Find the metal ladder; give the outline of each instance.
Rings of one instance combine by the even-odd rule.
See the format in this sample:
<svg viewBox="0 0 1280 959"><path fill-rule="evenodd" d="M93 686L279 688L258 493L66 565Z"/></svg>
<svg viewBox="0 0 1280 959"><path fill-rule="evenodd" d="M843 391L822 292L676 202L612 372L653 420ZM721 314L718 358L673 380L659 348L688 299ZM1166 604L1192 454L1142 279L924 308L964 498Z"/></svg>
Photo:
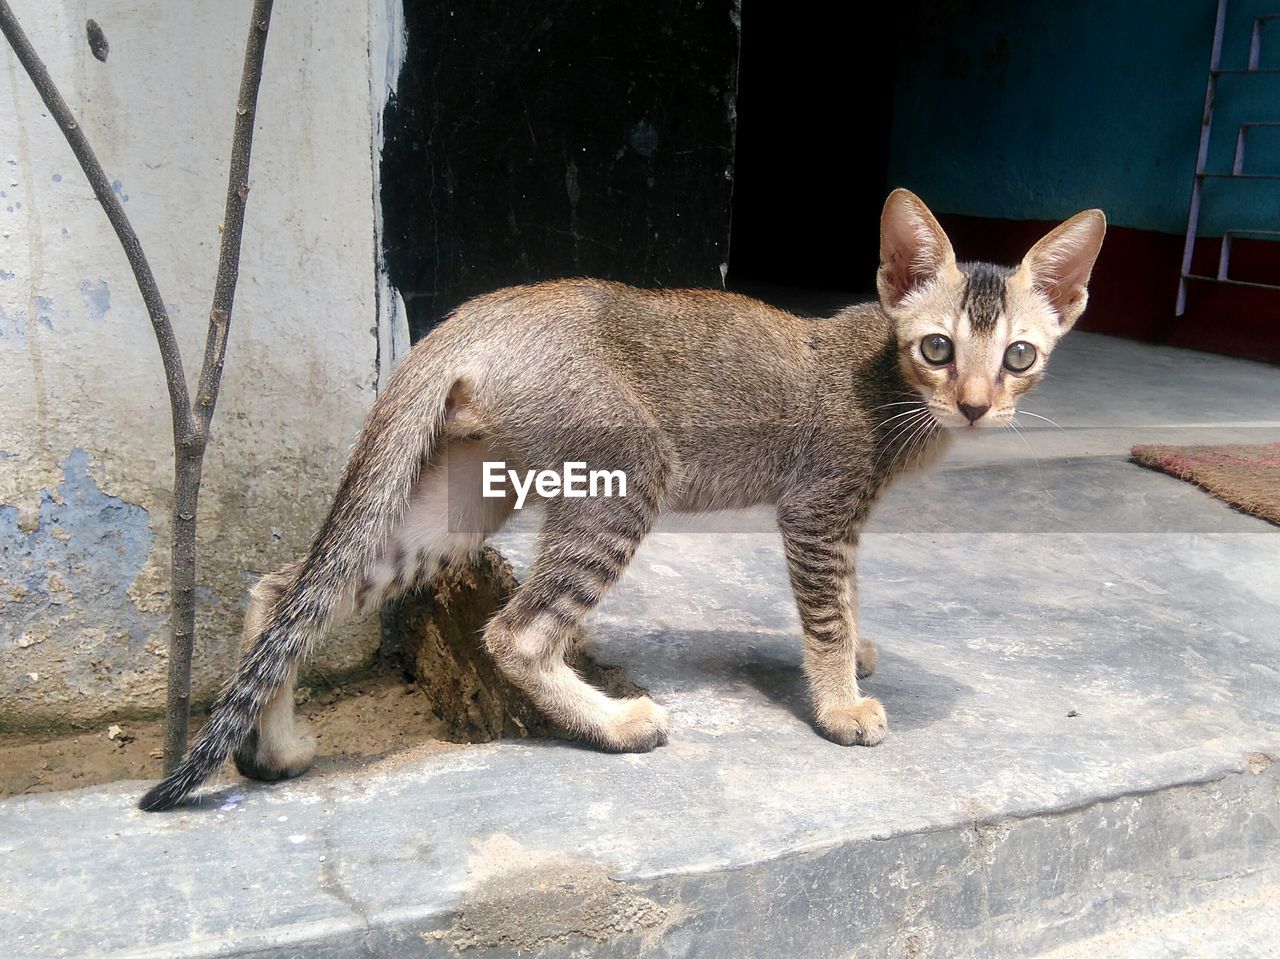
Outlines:
<svg viewBox="0 0 1280 959"><path fill-rule="evenodd" d="M1271 21L1280 21L1280 13L1260 15L1254 18L1247 68L1226 71L1220 67L1228 0L1218 0L1214 36L1195 174L1193 182L1175 312L1176 317L1185 313L1189 280L1279 290L1279 285L1232 279L1229 275L1231 249L1233 237L1280 239L1280 230L1224 230L1217 272L1214 276L1191 273L1201 206L1203 184L1208 179L1263 180L1280 180L1280 173L1244 173L1244 163L1249 131L1261 128L1280 128L1280 121L1244 122L1239 125L1231 173L1215 173L1207 171L1207 164L1218 78L1225 75L1255 75L1280 74L1280 69L1260 69L1262 34L1264 26Z"/></svg>

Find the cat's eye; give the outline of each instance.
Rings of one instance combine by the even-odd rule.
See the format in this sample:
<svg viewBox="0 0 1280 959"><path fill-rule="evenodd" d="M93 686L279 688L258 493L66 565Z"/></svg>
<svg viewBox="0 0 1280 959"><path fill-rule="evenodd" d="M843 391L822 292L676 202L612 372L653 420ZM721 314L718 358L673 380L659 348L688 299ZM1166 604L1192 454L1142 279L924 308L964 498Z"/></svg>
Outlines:
<svg viewBox="0 0 1280 959"><path fill-rule="evenodd" d="M954 347L952 341L946 336L939 334L925 336L920 343L920 352L926 361L934 365L944 365L952 361L954 354Z"/></svg>
<svg viewBox="0 0 1280 959"><path fill-rule="evenodd" d="M1010 372L1019 373L1027 371L1036 362L1037 352L1034 346L1024 341L1019 341L1010 345L1005 351L1003 364Z"/></svg>

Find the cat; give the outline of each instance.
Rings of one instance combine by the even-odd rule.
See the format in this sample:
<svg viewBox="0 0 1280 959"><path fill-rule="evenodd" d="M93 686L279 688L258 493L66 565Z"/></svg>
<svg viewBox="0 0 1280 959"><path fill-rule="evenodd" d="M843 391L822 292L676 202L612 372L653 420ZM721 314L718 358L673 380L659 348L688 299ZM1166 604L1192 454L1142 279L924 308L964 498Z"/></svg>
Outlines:
<svg viewBox="0 0 1280 959"><path fill-rule="evenodd" d="M139 801L145 811L171 808L233 756L242 774L267 781L299 775L312 763L315 742L293 717L293 688L299 664L334 622L393 598L433 575L442 563L466 561L512 515L512 494L482 495L484 465L499 461L522 470L553 470L570 461L626 473L626 496L550 498L528 577L485 629L483 642L505 673L561 728L608 751L647 751L667 741L669 715L647 696L616 700L584 682L564 661L585 617L620 576L659 514L774 504L804 638L804 660L817 730L840 744L876 745L887 735L886 711L857 682L875 669L877 650L857 632L855 554L860 529L878 495L894 478L934 461L953 433L1010 422L1017 399L1040 380L1051 351L1086 307L1088 282L1106 230L1103 212L1089 209L1062 223L1035 244L1016 268L957 263L950 241L929 209L914 193L898 188L882 209L878 303L853 306L830 319L802 318L734 293L703 290L645 290L598 280L563 280L501 290L467 302L415 346L376 401L351 453L330 511L305 559L263 578L253 590L244 630L246 653L184 761Z"/></svg>

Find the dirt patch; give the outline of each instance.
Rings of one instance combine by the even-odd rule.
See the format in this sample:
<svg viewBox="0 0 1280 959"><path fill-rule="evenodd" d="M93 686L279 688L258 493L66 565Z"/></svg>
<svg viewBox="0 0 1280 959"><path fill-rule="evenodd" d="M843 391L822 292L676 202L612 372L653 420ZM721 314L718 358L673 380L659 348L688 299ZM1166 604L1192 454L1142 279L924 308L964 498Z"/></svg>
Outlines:
<svg viewBox="0 0 1280 959"><path fill-rule="evenodd" d="M1245 754L1245 758L1247 766L1251 773L1257 775L1271 767L1274 763L1274 759L1268 754L1260 752L1250 752Z"/></svg>
<svg viewBox="0 0 1280 959"><path fill-rule="evenodd" d="M510 567L498 551L486 548L474 566L442 573L432 585L406 598L387 617L389 645L379 673L338 686L299 688L299 714L308 721L319 740L317 770L365 765L372 759L408 760L461 743L487 742L495 739L560 735L559 731L536 711L525 695L503 677L481 644L480 632L518 585ZM128 779L159 779L162 770L163 720L155 720L109 722L79 732L55 734L32 732L0 733L0 797L71 789ZM645 692L628 681L620 669L600 664L579 645L569 660L587 680L615 697L637 696ZM219 781L232 783L240 779L229 764Z"/></svg>
<svg viewBox="0 0 1280 959"><path fill-rule="evenodd" d="M405 748L432 745L437 749L451 748L445 739L445 724L435 715L425 694L418 686L396 675L381 674L345 684L342 688L299 690L306 700L298 709L320 739L318 769L352 766ZM163 721L158 719L105 724L79 732L56 735L24 733L0 733L0 797L64 790L128 779L158 779L162 769ZM221 781L236 782L240 778L229 765Z"/></svg>
<svg viewBox="0 0 1280 959"><path fill-rule="evenodd" d="M631 890L628 886L609 877L604 867L595 862L558 855L540 855L524 848L505 835L492 836L471 863L476 884L466 895L450 929L427 934L429 938L446 941L456 950L501 948L522 954L552 944L580 940L601 942L624 934L652 936L671 923L674 914L667 908Z"/></svg>

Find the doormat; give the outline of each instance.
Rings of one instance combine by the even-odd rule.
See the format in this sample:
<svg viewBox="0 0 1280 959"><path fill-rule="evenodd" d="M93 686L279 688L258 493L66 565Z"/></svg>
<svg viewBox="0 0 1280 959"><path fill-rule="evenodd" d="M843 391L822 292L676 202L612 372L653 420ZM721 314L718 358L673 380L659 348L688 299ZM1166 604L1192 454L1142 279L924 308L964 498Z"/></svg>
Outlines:
<svg viewBox="0 0 1280 959"><path fill-rule="evenodd" d="M1162 471L1195 484L1241 510L1280 525L1280 442L1260 445L1136 445L1131 450L1131 459L1140 465Z"/></svg>

